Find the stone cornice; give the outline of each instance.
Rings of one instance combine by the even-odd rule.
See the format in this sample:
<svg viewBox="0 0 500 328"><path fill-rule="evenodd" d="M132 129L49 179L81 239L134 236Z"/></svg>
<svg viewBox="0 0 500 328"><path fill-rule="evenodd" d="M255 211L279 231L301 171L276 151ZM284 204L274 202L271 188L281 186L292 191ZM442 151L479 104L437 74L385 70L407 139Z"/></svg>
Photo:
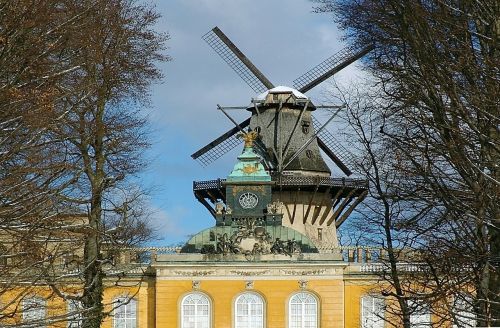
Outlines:
<svg viewBox="0 0 500 328"><path fill-rule="evenodd" d="M164 263L155 265L156 275L158 280L189 280L194 278L205 280L244 280L250 278L257 280L289 279L294 280L307 277L309 279L342 279L344 270L346 263L333 261L326 263L324 262L316 263L244 263Z"/></svg>

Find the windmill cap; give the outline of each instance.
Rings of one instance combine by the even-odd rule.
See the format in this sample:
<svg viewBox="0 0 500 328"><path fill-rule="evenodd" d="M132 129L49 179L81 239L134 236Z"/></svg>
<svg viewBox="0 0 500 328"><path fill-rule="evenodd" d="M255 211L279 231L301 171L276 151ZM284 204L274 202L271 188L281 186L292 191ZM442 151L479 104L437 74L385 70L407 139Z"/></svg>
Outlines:
<svg viewBox="0 0 500 328"><path fill-rule="evenodd" d="M307 96L295 89L290 87L284 86L277 86L273 88L268 90L263 93L259 94L258 96L254 98L255 100L260 101L265 100L269 93L270 94L285 94L290 93L294 95L297 99L302 99L307 100L308 98Z"/></svg>
<svg viewBox="0 0 500 328"><path fill-rule="evenodd" d="M264 106L264 108L269 107L274 107L278 104L285 104L289 107L296 108L302 108L307 102L307 110L315 110L315 107L306 95L297 90L296 89L284 86L277 86L253 98L251 103L246 110L252 111L255 105Z"/></svg>

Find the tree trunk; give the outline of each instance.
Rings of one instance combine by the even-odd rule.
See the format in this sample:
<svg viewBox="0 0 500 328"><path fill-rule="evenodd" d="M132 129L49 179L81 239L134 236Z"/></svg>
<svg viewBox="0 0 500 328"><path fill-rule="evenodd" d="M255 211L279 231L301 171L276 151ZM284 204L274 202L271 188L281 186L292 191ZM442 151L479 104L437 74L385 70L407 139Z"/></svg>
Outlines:
<svg viewBox="0 0 500 328"><path fill-rule="evenodd" d="M92 146L94 150L95 162L95 166L94 171L90 164L87 170L92 187L91 202L91 209L89 217L89 231L85 243L84 262L86 267L84 273L85 278L83 300L84 308L89 311L88 315L84 315L84 320L81 328L100 328L103 318L103 304L102 300L103 290L103 274L101 248L102 218L102 207L104 182L104 168L105 156L103 146L104 136L104 122L105 102L104 97L100 91L99 99L96 107L95 123L96 131Z"/></svg>
<svg viewBox="0 0 500 328"><path fill-rule="evenodd" d="M84 258L84 266L85 264L84 276L85 280L82 300L83 308L89 311L84 313L84 319L82 323L82 328L100 328L103 317L103 305L102 301L103 287L103 282L102 261L100 249L100 237L99 231L101 212L101 203L102 197L99 195L93 195L93 199L91 212L89 216L89 230L88 235L85 241Z"/></svg>

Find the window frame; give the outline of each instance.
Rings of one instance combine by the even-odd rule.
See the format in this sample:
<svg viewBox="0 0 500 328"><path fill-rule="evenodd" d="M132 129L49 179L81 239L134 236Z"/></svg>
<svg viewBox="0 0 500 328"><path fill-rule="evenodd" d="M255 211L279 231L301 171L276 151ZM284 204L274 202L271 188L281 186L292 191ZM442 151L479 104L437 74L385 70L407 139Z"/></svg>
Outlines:
<svg viewBox="0 0 500 328"><path fill-rule="evenodd" d="M293 293L288 297L286 311L287 324L286 325L287 328L292 328L292 302L295 297L301 294L306 294L310 296L314 299L315 303L315 328L320 328L321 324L321 319L320 321L321 316L320 309L321 309L320 298L314 293L310 291L305 290L301 290ZM304 313L304 304L306 303L301 303L301 313ZM301 325L302 326L304 322L302 322ZM304 316L301 317L304 318Z"/></svg>
<svg viewBox="0 0 500 328"><path fill-rule="evenodd" d="M410 328L424 328L432 326L432 313L430 305L423 302L423 301L416 299L408 300L407 304L410 310ZM422 317L425 315L427 317L425 322L414 322L415 316Z"/></svg>
<svg viewBox="0 0 500 328"><path fill-rule="evenodd" d="M114 297L113 302L113 317L112 328L122 328L117 325L118 320L124 320L125 324L125 328L138 328L138 315L139 303L136 298L125 295ZM127 307L132 304L134 304L135 308L135 320L132 320L132 318L127 317ZM122 307L125 307L125 317L117 319L117 310ZM124 300L123 305L119 306L116 306L116 303L121 301L119 300ZM129 321L134 323L134 327L129 327L128 324Z"/></svg>
<svg viewBox="0 0 500 328"><path fill-rule="evenodd" d="M264 297L264 296L257 292L253 291L244 291L246 292L239 293L234 299L232 303L233 305L233 323L232 327L234 328L238 328L238 301L243 297L247 295L250 295L255 296L261 300L262 304L262 310L261 319L262 325L258 327L266 328L267 326L267 303Z"/></svg>
<svg viewBox="0 0 500 328"><path fill-rule="evenodd" d="M33 321L35 322L39 321L44 322L47 317L47 300L40 296L32 296L23 299L21 304L22 312L21 314L23 322L29 322ZM28 313L32 313L37 310L42 310L44 315L37 317L35 312L35 316L28 317ZM46 327L45 322L43 325L39 325L38 327ZM41 305L42 309L36 308ZM29 303L30 308L26 309Z"/></svg>
<svg viewBox="0 0 500 328"><path fill-rule="evenodd" d="M385 298L381 295L366 294L361 297L360 302L360 318L362 328L381 328L385 327ZM364 313L364 302L369 299L372 302L371 307L371 312L370 312L372 319L369 319L373 322L365 322ZM383 315L382 317L377 315L377 308L375 305L375 300L378 300L382 302Z"/></svg>
<svg viewBox="0 0 500 328"><path fill-rule="evenodd" d="M68 315L67 322L67 327L70 328L81 328L83 318L81 312L78 312L79 311L83 309L83 305L82 305L81 301L75 300L71 300L71 299L67 301L67 311ZM76 312L75 314L69 314L73 312Z"/></svg>
<svg viewBox="0 0 500 328"><path fill-rule="evenodd" d="M206 298L208 302L208 328L212 328L213 320L213 303L211 297L207 294L203 292L199 291L191 291L189 292L184 294L180 297L179 302L179 312L178 310L179 316L179 327L181 328L185 328L184 317L184 302L189 296L194 295L199 295Z"/></svg>
<svg viewBox="0 0 500 328"><path fill-rule="evenodd" d="M452 328L457 328L461 327L466 328L470 328L477 327L477 317L474 311L474 307L470 304L473 300L472 296L465 293L461 293L457 296L453 296L453 301L451 310L452 312ZM461 325L459 327L456 323L456 320L459 320ZM458 302L464 302L460 305L458 305Z"/></svg>

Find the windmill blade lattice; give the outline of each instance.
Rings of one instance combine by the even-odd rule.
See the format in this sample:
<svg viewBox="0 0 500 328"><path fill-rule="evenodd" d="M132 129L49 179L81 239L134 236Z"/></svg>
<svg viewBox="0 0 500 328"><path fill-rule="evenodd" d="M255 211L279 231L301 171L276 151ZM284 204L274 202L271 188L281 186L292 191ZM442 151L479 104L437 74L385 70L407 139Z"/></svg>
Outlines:
<svg viewBox="0 0 500 328"><path fill-rule="evenodd" d="M352 164L351 157L352 156L348 150L339 143L331 133L327 130L323 128L318 135L319 140L330 150L331 150L341 163L337 163L340 168L348 175L352 174L346 165ZM312 120L314 128L317 132L321 128L321 124L316 118L312 117Z"/></svg>
<svg viewBox="0 0 500 328"><path fill-rule="evenodd" d="M242 143L242 139L238 138L237 135L240 130L236 127L234 127L210 143L191 155L191 157L199 162L202 166L207 166L216 160ZM243 129L247 127L250 122L250 118L239 124L239 126Z"/></svg>
<svg viewBox="0 0 500 328"><path fill-rule="evenodd" d="M293 87L303 93L308 91L320 83L324 81L352 63L365 55L373 49L373 46L369 46L359 51L355 51L351 48L347 47L336 53L301 76L293 81Z"/></svg>
<svg viewBox="0 0 500 328"><path fill-rule="evenodd" d="M262 93L274 87L274 86L229 39L217 26L203 36L202 39L207 42L211 48L244 80L256 93Z"/></svg>

